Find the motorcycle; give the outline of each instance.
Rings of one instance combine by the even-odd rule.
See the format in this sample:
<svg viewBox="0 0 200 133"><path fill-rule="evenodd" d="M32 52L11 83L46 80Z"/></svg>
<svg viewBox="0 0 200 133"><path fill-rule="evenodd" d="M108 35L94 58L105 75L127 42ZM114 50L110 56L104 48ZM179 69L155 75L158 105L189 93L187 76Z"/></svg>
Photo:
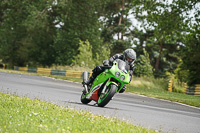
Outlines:
<svg viewBox="0 0 200 133"><path fill-rule="evenodd" d="M115 93L120 92L125 84L128 84L130 80L130 72L128 72L129 68L129 67L125 61L118 59L114 61L112 66L104 66L105 70L105 71L98 75L93 82L91 86L83 85L84 89L81 96L81 101L83 104L87 104L93 100L94 101L98 103L96 104L100 107L103 107L109 103L112 98L115 94ZM83 82L85 82L88 78L88 72L83 72Z"/></svg>

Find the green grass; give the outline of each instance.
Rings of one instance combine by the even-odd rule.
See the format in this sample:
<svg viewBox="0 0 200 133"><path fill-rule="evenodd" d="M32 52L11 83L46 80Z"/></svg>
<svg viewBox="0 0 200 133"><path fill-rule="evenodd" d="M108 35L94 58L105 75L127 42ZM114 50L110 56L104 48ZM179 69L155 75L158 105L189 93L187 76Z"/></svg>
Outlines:
<svg viewBox="0 0 200 133"><path fill-rule="evenodd" d="M126 92L130 92L134 93L151 97L168 100L175 102L183 103L186 104L198 107L200 107L200 97L198 96L188 95L184 94L183 88L180 88L179 91L177 89L173 90L176 92L168 92L168 81L165 79L144 78L139 78L133 77L131 84L132 85L128 85L127 88ZM180 93L177 93L178 92Z"/></svg>
<svg viewBox="0 0 200 133"><path fill-rule="evenodd" d="M76 133L74 132L81 133L112 133L143 133L147 132L150 133L155 131L147 129L137 126L135 126L127 122L109 118L103 117L105 116L96 115L83 111L79 111L66 107L64 107L53 104L47 102L43 102L39 100L30 99L25 97L20 97L2 93L0 91L0 132L18 132L22 133L27 132L35 133L39 132L43 133L47 132L52 133L56 132L69 133Z"/></svg>
<svg viewBox="0 0 200 133"><path fill-rule="evenodd" d="M154 89L140 88L132 86L127 86L127 88L126 92L131 92L137 94L143 95L156 98L161 99L169 100L175 102L183 103L189 105L197 107L200 107L200 97L191 95L187 95L183 93L169 92L165 90L159 89Z"/></svg>
<svg viewBox="0 0 200 133"><path fill-rule="evenodd" d="M162 78L158 79L156 79L152 77L135 77L133 76L131 83L132 86L139 88L145 88L151 90L158 90L156 89L163 90L167 90L168 88L168 82L167 80Z"/></svg>

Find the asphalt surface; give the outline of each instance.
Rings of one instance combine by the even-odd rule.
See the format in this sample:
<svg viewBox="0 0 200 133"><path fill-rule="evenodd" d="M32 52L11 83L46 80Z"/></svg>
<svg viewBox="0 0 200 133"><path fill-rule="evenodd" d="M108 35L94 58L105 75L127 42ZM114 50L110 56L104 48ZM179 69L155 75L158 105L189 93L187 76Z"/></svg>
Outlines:
<svg viewBox="0 0 200 133"><path fill-rule="evenodd" d="M168 101L151 98L146 97L128 93L118 94L115 95L113 100L112 100L105 107L101 108L96 106L94 101L87 105L83 105L80 100L82 89L81 84L68 81L54 79L46 77L35 76L19 74L0 72L0 91L5 93L14 94L20 96L24 96L35 99L39 99L63 106L68 106L77 109L85 110L95 114L102 115L108 117L112 117L128 121L136 125L139 125L143 127L156 130L160 132L190 133L200 133L200 109L197 108Z"/></svg>

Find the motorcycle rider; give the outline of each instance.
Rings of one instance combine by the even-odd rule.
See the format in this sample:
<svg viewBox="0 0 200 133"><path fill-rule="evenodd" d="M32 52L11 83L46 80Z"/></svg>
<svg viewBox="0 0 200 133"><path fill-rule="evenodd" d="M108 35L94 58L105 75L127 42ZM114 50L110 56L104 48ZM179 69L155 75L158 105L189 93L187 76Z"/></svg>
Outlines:
<svg viewBox="0 0 200 133"><path fill-rule="evenodd" d="M99 65L95 67L92 71L93 72L90 78L85 82L82 83L85 84L89 86L99 74L103 72L106 69L102 66L112 66L114 61L114 60L119 59L120 59L126 62L130 67L130 80L131 82L133 72L134 70L134 62L136 59L136 52L132 49L127 49L122 53L124 54L116 54L108 59L103 61L103 65ZM125 86L121 89L119 93L123 93L125 91L126 87L126 85L123 85Z"/></svg>

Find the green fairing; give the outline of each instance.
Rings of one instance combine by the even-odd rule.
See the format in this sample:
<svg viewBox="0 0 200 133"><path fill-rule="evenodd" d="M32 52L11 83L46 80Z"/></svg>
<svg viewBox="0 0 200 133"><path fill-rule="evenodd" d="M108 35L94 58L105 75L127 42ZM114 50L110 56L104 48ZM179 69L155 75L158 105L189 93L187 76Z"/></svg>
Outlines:
<svg viewBox="0 0 200 133"><path fill-rule="evenodd" d="M92 88L93 88L101 83L103 83L107 80L112 77L113 78L119 81L121 84L120 88L119 88L116 90L117 92L121 90L124 85L124 84L128 84L130 81L130 77L128 72L127 74L121 71L118 67L118 65L116 61L115 62L114 60L113 65L111 69L107 69L99 75L97 77L93 83ZM118 87L118 84L113 81L107 81L106 86L110 86L108 85L112 83L117 85ZM125 80L121 81L120 78L122 75L125 76ZM118 77L115 76L115 73L118 72L120 73L120 76Z"/></svg>

